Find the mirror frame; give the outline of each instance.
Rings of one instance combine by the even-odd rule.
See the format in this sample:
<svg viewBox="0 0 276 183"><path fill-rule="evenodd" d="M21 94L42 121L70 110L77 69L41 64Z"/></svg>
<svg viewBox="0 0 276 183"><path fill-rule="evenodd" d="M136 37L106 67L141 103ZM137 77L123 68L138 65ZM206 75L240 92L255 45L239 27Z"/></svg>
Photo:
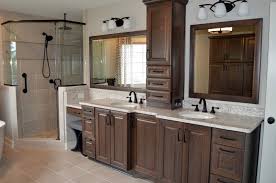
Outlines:
<svg viewBox="0 0 276 183"><path fill-rule="evenodd" d="M93 59L92 43L94 40L105 39L116 38L120 37L137 36L143 35L147 36L147 31L145 30L141 31L137 31L120 33L103 35L89 37L89 52L90 57L89 61L90 67L90 76L89 74L90 80L90 88L94 88L110 90L127 91L133 91L142 93L146 93L146 87L145 89L132 87L128 87L112 86L105 86L101 85L93 84L93 79L92 81L91 76L93 73L93 63L92 65Z"/></svg>
<svg viewBox="0 0 276 183"><path fill-rule="evenodd" d="M258 104L259 102L260 77L260 71L262 40L262 36L263 20L264 19L260 18L259 19L255 19L241 20L225 22L213 23L193 25L191 25L190 38L190 63L189 70L190 68L189 75L189 97L192 98L202 98L216 100L225 101L238 102ZM256 27L256 38L255 55L253 75L252 95L251 97L235 96L219 94L213 94L195 93L194 90L194 68L195 46L195 41L196 31L198 30L207 29L213 27L222 27L237 26L239 25L255 25Z"/></svg>

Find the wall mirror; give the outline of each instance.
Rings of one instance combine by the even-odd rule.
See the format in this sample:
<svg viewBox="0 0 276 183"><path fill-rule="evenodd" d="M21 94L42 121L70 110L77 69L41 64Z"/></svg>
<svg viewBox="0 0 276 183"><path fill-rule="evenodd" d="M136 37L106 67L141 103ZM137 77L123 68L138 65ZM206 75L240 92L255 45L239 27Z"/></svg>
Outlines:
<svg viewBox="0 0 276 183"><path fill-rule="evenodd" d="M116 34L100 36L90 37L90 62L91 70L90 74L91 80L90 78L92 88L98 88L116 90L124 90L126 91L133 90L141 92L145 92L146 86L146 31L140 31L136 32L133 32Z"/></svg>
<svg viewBox="0 0 276 183"><path fill-rule="evenodd" d="M229 22L218 23L198 25L192 25L191 30L190 77L190 87L189 96L193 98L198 98L203 97L209 99L238 102L253 103L258 103L259 87L261 41L262 19L256 19L252 20L245 20Z"/></svg>

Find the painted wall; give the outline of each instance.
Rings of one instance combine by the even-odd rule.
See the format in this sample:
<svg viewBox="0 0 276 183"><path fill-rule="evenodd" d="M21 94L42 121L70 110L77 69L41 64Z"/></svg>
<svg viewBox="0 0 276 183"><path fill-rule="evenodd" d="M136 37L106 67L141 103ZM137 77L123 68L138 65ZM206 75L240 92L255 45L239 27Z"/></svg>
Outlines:
<svg viewBox="0 0 276 183"><path fill-rule="evenodd" d="M187 10L186 23L187 27L186 34L186 45L185 50L186 54L185 61L186 59L185 75L185 100L183 101L188 104L184 106L190 106L190 103L196 102L188 97L189 93L188 91L189 85L189 66L190 38L190 25L197 24L202 24L218 22L238 20L244 19L248 19L263 18L263 41L261 61L261 69L260 104L256 105L252 104L237 103L220 101L210 101L211 104L223 107L235 106L237 108L241 107L250 108L261 110L260 114L263 114L263 109L265 105L266 82L267 60L268 51L269 11L269 4L271 0L249 0L250 11L249 15L244 17L237 16L237 7L232 12L228 13L226 17L221 18L217 18L213 16L211 12L210 12L208 20L198 20L197 17L198 9L198 5L201 4L206 3L206 0L190 0L187 6ZM116 4L100 8L94 9L89 9L83 12L83 21L87 22L86 29L84 32L84 41L85 39L84 47L86 48L84 52L85 58L85 79L88 84L89 82L89 51L88 47L89 45L88 41L89 36L101 35L101 22L107 18L118 16L131 16L134 21L134 25L130 31L141 30L146 29L146 6L142 2L142 0L129 0L129 1ZM215 0L211 0L207 2L210 3L215 2ZM231 111L229 107L226 111ZM121 30L117 30L116 32L121 32ZM110 32L107 34L114 33L114 32Z"/></svg>

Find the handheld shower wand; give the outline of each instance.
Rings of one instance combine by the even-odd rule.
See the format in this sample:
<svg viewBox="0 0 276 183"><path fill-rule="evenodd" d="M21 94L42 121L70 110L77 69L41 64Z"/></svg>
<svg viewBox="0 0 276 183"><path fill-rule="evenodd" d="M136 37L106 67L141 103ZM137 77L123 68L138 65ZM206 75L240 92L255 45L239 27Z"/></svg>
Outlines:
<svg viewBox="0 0 276 183"><path fill-rule="evenodd" d="M43 61L42 70L42 74L44 78L49 78L51 74L50 63L49 65L48 50L48 43L53 40L53 36L49 35L48 35L44 32L43 31L42 35L45 36L44 51ZM48 70L48 74L45 73L45 62L47 62Z"/></svg>

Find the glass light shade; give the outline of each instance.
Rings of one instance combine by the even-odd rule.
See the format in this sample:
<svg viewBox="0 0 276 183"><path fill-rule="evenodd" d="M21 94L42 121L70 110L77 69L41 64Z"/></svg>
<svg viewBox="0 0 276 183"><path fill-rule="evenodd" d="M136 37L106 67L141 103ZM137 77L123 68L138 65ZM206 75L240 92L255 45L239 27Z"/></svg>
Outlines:
<svg viewBox="0 0 276 183"><path fill-rule="evenodd" d="M125 29L129 29L131 25L130 24L130 19L128 18L129 19L124 19L123 29L124 28Z"/></svg>
<svg viewBox="0 0 276 183"><path fill-rule="evenodd" d="M103 22L102 25L102 32L107 32L108 31L108 27L106 22Z"/></svg>
<svg viewBox="0 0 276 183"><path fill-rule="evenodd" d="M108 23L108 29L110 29L111 30L116 28L116 24L114 20L109 20Z"/></svg>
<svg viewBox="0 0 276 183"><path fill-rule="evenodd" d="M200 7L199 10L198 15L198 19L202 20L206 20L208 17L207 11L206 11L205 7Z"/></svg>
<svg viewBox="0 0 276 183"><path fill-rule="evenodd" d="M244 16L248 15L249 11L249 6L247 1L242 1L239 6L238 15L240 16Z"/></svg>
<svg viewBox="0 0 276 183"><path fill-rule="evenodd" d="M217 4L216 3L215 12L216 13L214 13L216 17L220 18L225 16L227 12L225 4L222 2Z"/></svg>

